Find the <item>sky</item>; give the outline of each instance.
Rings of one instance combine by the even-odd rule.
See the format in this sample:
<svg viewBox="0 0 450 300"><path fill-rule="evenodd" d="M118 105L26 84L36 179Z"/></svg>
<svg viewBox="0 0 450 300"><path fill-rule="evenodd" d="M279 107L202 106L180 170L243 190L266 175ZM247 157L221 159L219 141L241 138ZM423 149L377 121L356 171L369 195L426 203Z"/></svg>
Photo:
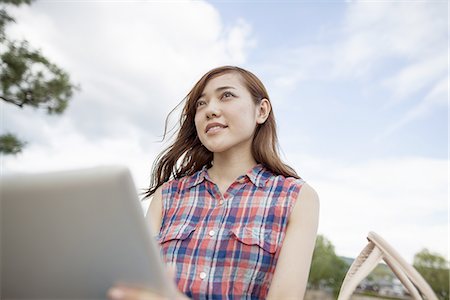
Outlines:
<svg viewBox="0 0 450 300"><path fill-rule="evenodd" d="M87 1L41 1L9 10L17 22L6 29L10 37L27 40L51 60L70 73L72 79L79 87L63 116L47 116L43 110L23 109L1 102L1 133L12 132L29 143L20 155L1 157L1 175L23 172L44 172L116 164L125 165L130 169L139 192L148 187L152 162L167 144L161 142L166 116L186 95L202 74L215 67L223 65L238 65L255 73L267 87L277 122L283 160L294 168L318 193L321 203L319 231L332 242L338 255L356 257L365 245L367 233L373 230L386 239L407 261L412 262L414 254L425 248L448 257L449 242L448 93L448 1ZM144 212L149 202L144 201Z"/></svg>

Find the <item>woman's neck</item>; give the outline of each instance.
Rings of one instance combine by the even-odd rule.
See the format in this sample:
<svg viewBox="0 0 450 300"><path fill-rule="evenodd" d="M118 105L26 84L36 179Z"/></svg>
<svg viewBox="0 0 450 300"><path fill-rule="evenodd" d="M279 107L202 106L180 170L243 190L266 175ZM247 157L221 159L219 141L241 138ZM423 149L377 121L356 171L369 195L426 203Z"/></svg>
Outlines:
<svg viewBox="0 0 450 300"><path fill-rule="evenodd" d="M242 153L238 155L229 155L222 153L214 153L213 166L208 170L208 174L215 183L220 184L230 184L236 180L240 176L246 174L247 171L255 166L257 163L250 152L247 155Z"/></svg>

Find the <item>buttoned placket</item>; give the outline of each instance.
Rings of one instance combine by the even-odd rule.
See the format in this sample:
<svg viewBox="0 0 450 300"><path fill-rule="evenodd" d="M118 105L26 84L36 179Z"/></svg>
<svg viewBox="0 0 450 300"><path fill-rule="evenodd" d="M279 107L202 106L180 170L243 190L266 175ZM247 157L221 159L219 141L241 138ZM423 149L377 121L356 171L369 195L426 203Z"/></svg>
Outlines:
<svg viewBox="0 0 450 300"><path fill-rule="evenodd" d="M214 256L218 254L217 250L220 246L220 236L223 236L222 231L226 230L224 222L223 222L227 213L228 207L234 197L234 194L244 187L246 179L243 177L232 183L224 194L221 193L217 185L212 182L209 182L209 193L212 197L212 199L219 199L215 201L212 201L211 210L219 210L219 212L211 213L209 214L215 216L215 218L209 221L213 226L206 229L204 233L205 238L204 238L203 242L207 243L207 249L215 249L213 257L206 257L208 264L203 267L200 271L199 269L198 278L202 280L201 287L203 292L207 293L213 281L208 277L213 276L215 267L214 262L217 258ZM234 186L239 183L239 187Z"/></svg>
<svg viewBox="0 0 450 300"><path fill-rule="evenodd" d="M207 222L212 225L204 229L202 243L207 244L201 247L207 249L216 249L219 242L220 231L224 229L221 227L227 209L226 200L220 192L217 186L211 182L207 183L207 188L211 197L211 206L209 215L215 217ZM202 281L200 286L203 294L207 295L213 281L209 278L214 274L214 256L205 256L205 264L202 268L198 270L197 277Z"/></svg>

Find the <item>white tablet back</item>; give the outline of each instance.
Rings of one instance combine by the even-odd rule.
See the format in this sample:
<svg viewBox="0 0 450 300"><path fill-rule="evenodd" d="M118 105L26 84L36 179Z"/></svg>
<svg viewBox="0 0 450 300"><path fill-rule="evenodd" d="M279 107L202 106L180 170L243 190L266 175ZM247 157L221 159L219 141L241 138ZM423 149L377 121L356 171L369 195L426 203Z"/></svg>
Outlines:
<svg viewBox="0 0 450 300"><path fill-rule="evenodd" d="M170 292L158 249L152 239L153 235L143 213L135 188L128 170L122 167L101 167L91 169L9 177L2 177L0 186L1 206L1 299L105 299L107 290L115 284L120 283L147 288L165 295Z"/></svg>

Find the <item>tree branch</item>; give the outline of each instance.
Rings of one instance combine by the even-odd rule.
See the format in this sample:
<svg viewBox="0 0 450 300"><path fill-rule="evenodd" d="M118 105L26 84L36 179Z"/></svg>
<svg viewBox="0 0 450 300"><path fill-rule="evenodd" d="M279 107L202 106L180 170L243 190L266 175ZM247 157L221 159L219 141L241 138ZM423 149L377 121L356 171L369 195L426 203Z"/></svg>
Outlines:
<svg viewBox="0 0 450 300"><path fill-rule="evenodd" d="M6 102L11 103L21 108L23 108L24 102L22 101L11 99L5 97L1 95L0 94L0 99L4 100Z"/></svg>

